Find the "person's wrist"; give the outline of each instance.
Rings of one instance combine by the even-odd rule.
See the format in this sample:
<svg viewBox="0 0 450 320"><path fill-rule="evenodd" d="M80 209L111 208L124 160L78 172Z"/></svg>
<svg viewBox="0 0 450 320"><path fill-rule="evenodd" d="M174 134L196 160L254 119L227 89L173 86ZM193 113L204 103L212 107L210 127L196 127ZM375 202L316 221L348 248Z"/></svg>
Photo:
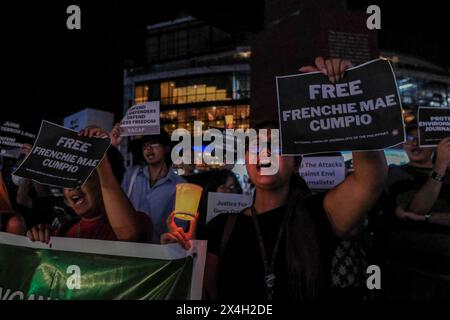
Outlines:
<svg viewBox="0 0 450 320"><path fill-rule="evenodd" d="M442 174L439 172L435 170L432 170L429 175L429 178L434 180L438 182L443 182L443 181L445 177L445 171L444 174Z"/></svg>
<svg viewBox="0 0 450 320"><path fill-rule="evenodd" d="M436 163L433 167L433 171L440 175L444 176L446 174L447 168L447 164L440 161L436 161Z"/></svg>

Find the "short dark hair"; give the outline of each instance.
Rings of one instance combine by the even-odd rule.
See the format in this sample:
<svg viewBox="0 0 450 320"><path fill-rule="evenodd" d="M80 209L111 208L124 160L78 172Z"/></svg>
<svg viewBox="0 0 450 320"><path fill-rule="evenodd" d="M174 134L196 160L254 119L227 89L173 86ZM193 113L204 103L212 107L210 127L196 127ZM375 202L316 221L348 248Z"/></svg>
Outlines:
<svg viewBox="0 0 450 320"><path fill-rule="evenodd" d="M171 139L169 134L162 127L159 134L155 135L146 135L141 138L140 139L140 145L142 148L142 144L147 142L154 143L159 143L165 146L171 147Z"/></svg>
<svg viewBox="0 0 450 320"><path fill-rule="evenodd" d="M170 154L173 147L173 142L172 142L169 134L162 127L159 134L155 135L146 135L136 139L130 141L129 148L130 152L132 153L135 160L135 164L142 164L145 160L142 154L142 147L144 143L158 143L169 148L169 152L165 158L165 162L168 167L172 166L172 162Z"/></svg>

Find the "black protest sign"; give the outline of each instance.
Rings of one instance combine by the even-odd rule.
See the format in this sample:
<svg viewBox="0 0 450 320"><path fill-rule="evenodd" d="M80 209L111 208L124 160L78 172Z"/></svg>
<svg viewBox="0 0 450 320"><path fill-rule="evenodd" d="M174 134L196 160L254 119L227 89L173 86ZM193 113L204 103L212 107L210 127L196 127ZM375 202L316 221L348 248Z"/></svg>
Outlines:
<svg viewBox="0 0 450 320"><path fill-rule="evenodd" d="M33 145L36 135L26 128L25 128L23 124L13 121L0 121L0 156L4 156L17 157L23 144L28 144Z"/></svg>
<svg viewBox="0 0 450 320"><path fill-rule="evenodd" d="M321 73L317 72L305 74L277 77L277 88L282 150L283 155L292 155L344 151L380 150L404 142L404 129L401 105L394 74L388 61L377 59L345 71L344 78L333 84Z"/></svg>
<svg viewBox="0 0 450 320"><path fill-rule="evenodd" d="M67 188L77 188L83 184L98 165L104 156L110 144L109 138L92 138L79 136L77 132L65 128L47 121L43 121L35 143L32 148L28 156L14 173L17 176L34 180L40 183Z"/></svg>
<svg viewBox="0 0 450 320"><path fill-rule="evenodd" d="M436 146L441 140L445 138L450 137L450 109L444 108L436 108L420 107L418 110L418 127L419 145L423 147L429 147Z"/></svg>

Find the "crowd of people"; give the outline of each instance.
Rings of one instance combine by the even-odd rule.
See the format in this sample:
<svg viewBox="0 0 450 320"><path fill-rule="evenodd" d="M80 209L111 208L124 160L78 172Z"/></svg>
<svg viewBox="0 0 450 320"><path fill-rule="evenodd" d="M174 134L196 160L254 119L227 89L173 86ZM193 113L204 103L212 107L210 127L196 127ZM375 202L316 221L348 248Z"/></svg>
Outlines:
<svg viewBox="0 0 450 320"><path fill-rule="evenodd" d="M126 169L120 152L116 149L122 142L121 129L119 123L108 133L93 125L79 132L81 136L94 137L109 136L112 144L102 162L81 188L59 190L11 175L16 163L2 162L0 231L28 236L33 241L49 242L51 236L164 244L178 243L186 249L190 249L192 239L203 239L209 241L204 277L204 299L301 299L336 298L371 299L375 298L398 299L425 299L450 297L450 268L445 254L448 249L443 243L450 230L450 177L447 173L450 163L450 138L442 140L436 148L423 148L418 146L416 126L408 126L404 148L409 158L408 165L388 167L383 151L353 152L353 172L338 186L326 192L312 193L299 174L301 157L279 156L279 171L273 175L261 175L262 163L246 164L246 169L254 190L253 205L238 214L221 214L206 224L207 192L243 193L237 177L229 170L214 170L200 174L182 177L172 170L170 136L162 130L159 135L145 136L134 141L140 152L140 164ZM184 182L199 184L204 189L196 218L189 223L176 220L173 212L177 184ZM348 61L337 59L325 60L318 58L315 66L301 68L303 72L320 71L333 82L341 77L350 65ZM376 263L382 271L382 292L375 295L366 288L366 266ZM268 129L268 140L271 130L278 128L278 123L267 121L259 124L255 129ZM19 162L30 150L30 146L24 145Z"/></svg>

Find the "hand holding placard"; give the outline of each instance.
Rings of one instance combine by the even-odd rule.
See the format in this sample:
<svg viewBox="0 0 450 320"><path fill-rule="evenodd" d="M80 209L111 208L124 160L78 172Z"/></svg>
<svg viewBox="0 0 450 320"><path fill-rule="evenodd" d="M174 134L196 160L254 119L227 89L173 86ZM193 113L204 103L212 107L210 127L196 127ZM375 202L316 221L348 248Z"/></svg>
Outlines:
<svg viewBox="0 0 450 320"><path fill-rule="evenodd" d="M304 66L299 69L299 71L304 73L317 72L321 71L324 75L328 76L329 80L333 83L343 78L344 71L351 67L352 67L352 63L347 60L337 58L326 60L322 57L317 57L315 60L315 66Z"/></svg>
<svg viewBox="0 0 450 320"><path fill-rule="evenodd" d="M435 171L443 175L445 175L447 170L450 168L450 138L445 138L441 140L437 146L436 151L437 155L435 165Z"/></svg>
<svg viewBox="0 0 450 320"><path fill-rule="evenodd" d="M104 156L110 144L107 134L97 127L90 126L78 133L47 121L43 121L37 138L35 143L27 157L14 173L14 175L33 180L40 183L67 188L76 188L82 185L99 164L101 160Z"/></svg>
<svg viewBox="0 0 450 320"><path fill-rule="evenodd" d="M160 105L159 101L153 101L140 104L138 104L131 107L127 112L125 116L120 123L121 131L120 135L123 136L148 135L154 135L160 133Z"/></svg>
<svg viewBox="0 0 450 320"><path fill-rule="evenodd" d="M110 140L111 140L111 144L115 147L118 148L121 143L123 139L123 138L122 134L123 130L121 127L120 123L116 123L109 134Z"/></svg>
<svg viewBox="0 0 450 320"><path fill-rule="evenodd" d="M316 61L316 67L303 67L301 71L316 71L308 74L281 76L277 77L277 89L282 148L282 155L292 155L322 153L341 151L354 151L379 150L396 145L404 141L404 128L400 100L394 74L388 61L380 59L346 70L351 65L348 61L336 59L325 60L319 57ZM316 72L320 69L323 74ZM327 75L328 79L322 76Z"/></svg>

